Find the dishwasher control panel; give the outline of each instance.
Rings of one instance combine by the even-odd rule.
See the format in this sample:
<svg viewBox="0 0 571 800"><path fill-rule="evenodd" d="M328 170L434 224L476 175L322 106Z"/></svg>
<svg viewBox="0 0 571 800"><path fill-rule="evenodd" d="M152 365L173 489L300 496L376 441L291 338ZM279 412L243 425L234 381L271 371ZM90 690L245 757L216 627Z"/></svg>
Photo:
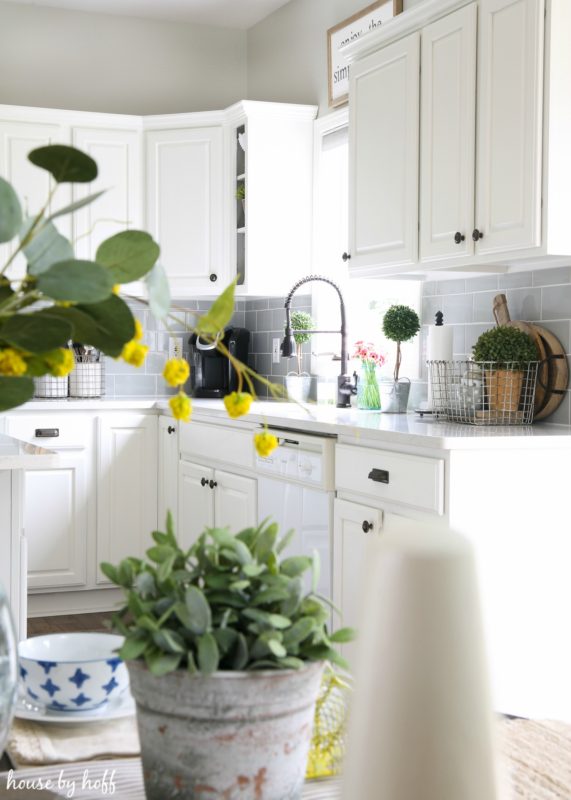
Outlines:
<svg viewBox="0 0 571 800"><path fill-rule="evenodd" d="M272 430L271 432L278 437L279 445L268 457L255 456L256 471L265 474L301 482L311 486L323 488L327 490L332 489L334 462L334 440L317 437L302 436L294 433Z"/></svg>

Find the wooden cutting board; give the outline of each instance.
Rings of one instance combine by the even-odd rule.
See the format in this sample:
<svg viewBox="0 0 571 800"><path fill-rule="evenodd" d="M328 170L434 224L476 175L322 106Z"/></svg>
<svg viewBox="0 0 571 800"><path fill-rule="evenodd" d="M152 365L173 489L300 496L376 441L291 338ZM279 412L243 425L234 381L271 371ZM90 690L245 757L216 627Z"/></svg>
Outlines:
<svg viewBox="0 0 571 800"><path fill-rule="evenodd" d="M536 344L540 357L540 364L536 389L534 408L534 420L538 421L547 418L557 409L564 399L569 381L569 367L564 347L554 334L543 327L532 323L511 320L505 294L499 294L493 300L493 313L498 325L508 325L518 328L532 337Z"/></svg>

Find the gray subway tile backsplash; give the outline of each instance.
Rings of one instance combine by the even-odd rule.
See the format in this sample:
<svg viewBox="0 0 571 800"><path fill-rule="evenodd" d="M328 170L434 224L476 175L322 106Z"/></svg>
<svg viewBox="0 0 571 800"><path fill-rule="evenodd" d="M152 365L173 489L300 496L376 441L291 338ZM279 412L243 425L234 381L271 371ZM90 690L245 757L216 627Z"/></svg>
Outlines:
<svg viewBox="0 0 571 800"><path fill-rule="evenodd" d="M571 267L560 267L544 270L516 272L495 276L483 276L464 280L454 279L447 281L426 281L423 286L422 309L421 360L425 359L424 343L428 324L434 324L434 315L438 309L444 311L445 323L454 325L454 358L468 358L479 335L494 326L492 306L494 296L501 291L506 294L511 318L535 322L544 326L557 336L568 354L571 350ZM548 423L569 425L571 421L571 394L569 390L559 409L548 419ZM425 369L421 367L421 375L425 376Z"/></svg>

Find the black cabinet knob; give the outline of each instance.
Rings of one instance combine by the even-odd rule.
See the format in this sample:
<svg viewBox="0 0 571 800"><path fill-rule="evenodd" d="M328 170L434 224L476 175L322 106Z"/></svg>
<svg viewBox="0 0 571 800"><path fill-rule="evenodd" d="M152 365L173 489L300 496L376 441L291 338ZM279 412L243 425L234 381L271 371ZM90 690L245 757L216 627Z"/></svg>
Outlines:
<svg viewBox="0 0 571 800"><path fill-rule="evenodd" d="M351 259L351 255L349 253L345 252L344 252L342 256L342 260L345 262L346 262Z"/></svg>
<svg viewBox="0 0 571 800"><path fill-rule="evenodd" d="M201 480L201 484L204 488L207 484L208 486L208 479L207 479L204 477L202 477Z"/></svg>
<svg viewBox="0 0 571 800"><path fill-rule="evenodd" d="M213 489L217 486L217 482L213 480L210 480L209 483L210 488Z"/></svg>
<svg viewBox="0 0 571 800"><path fill-rule="evenodd" d="M218 278L217 274L213 273L211 273L209 277L210 281L214 283L215 282L216 282Z"/></svg>
<svg viewBox="0 0 571 800"><path fill-rule="evenodd" d="M465 241L465 235L459 232L455 232L454 240L456 244L460 244L461 242Z"/></svg>
<svg viewBox="0 0 571 800"><path fill-rule="evenodd" d="M172 434L176 432L176 428L173 426L168 426L167 430L168 434Z"/></svg>
<svg viewBox="0 0 571 800"><path fill-rule="evenodd" d="M478 242L480 239L484 238L484 233L477 229L474 229L473 233L472 234L472 238L474 242Z"/></svg>
<svg viewBox="0 0 571 800"><path fill-rule="evenodd" d="M373 529L374 525L366 520L362 522L362 530L366 533Z"/></svg>

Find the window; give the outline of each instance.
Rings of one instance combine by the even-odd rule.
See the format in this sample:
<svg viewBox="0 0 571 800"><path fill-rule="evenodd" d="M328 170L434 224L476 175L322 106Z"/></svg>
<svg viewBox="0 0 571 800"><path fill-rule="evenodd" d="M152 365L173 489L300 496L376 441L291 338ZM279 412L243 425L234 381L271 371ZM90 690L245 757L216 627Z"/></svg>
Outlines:
<svg viewBox="0 0 571 800"><path fill-rule="evenodd" d="M346 303L348 330L348 350L351 357L356 340L373 341L387 359L382 374L388 378L392 375L396 353L396 344L383 338L381 326L384 313L392 304L406 304L420 312L421 296L421 282L407 279L399 280L349 278L348 269L341 256L348 248L348 143L347 110L320 119L317 123L315 162L315 216L313 261L315 273L328 276L339 285ZM339 305L334 290L320 282L312 285L312 299L313 315L318 329L335 330L340 326ZM312 374L332 378L339 373L339 364L331 359L340 352L340 339L338 335L323 334L313 337L311 344L312 354ZM400 373L414 379L419 377L419 356L420 336L402 346L403 357Z"/></svg>

